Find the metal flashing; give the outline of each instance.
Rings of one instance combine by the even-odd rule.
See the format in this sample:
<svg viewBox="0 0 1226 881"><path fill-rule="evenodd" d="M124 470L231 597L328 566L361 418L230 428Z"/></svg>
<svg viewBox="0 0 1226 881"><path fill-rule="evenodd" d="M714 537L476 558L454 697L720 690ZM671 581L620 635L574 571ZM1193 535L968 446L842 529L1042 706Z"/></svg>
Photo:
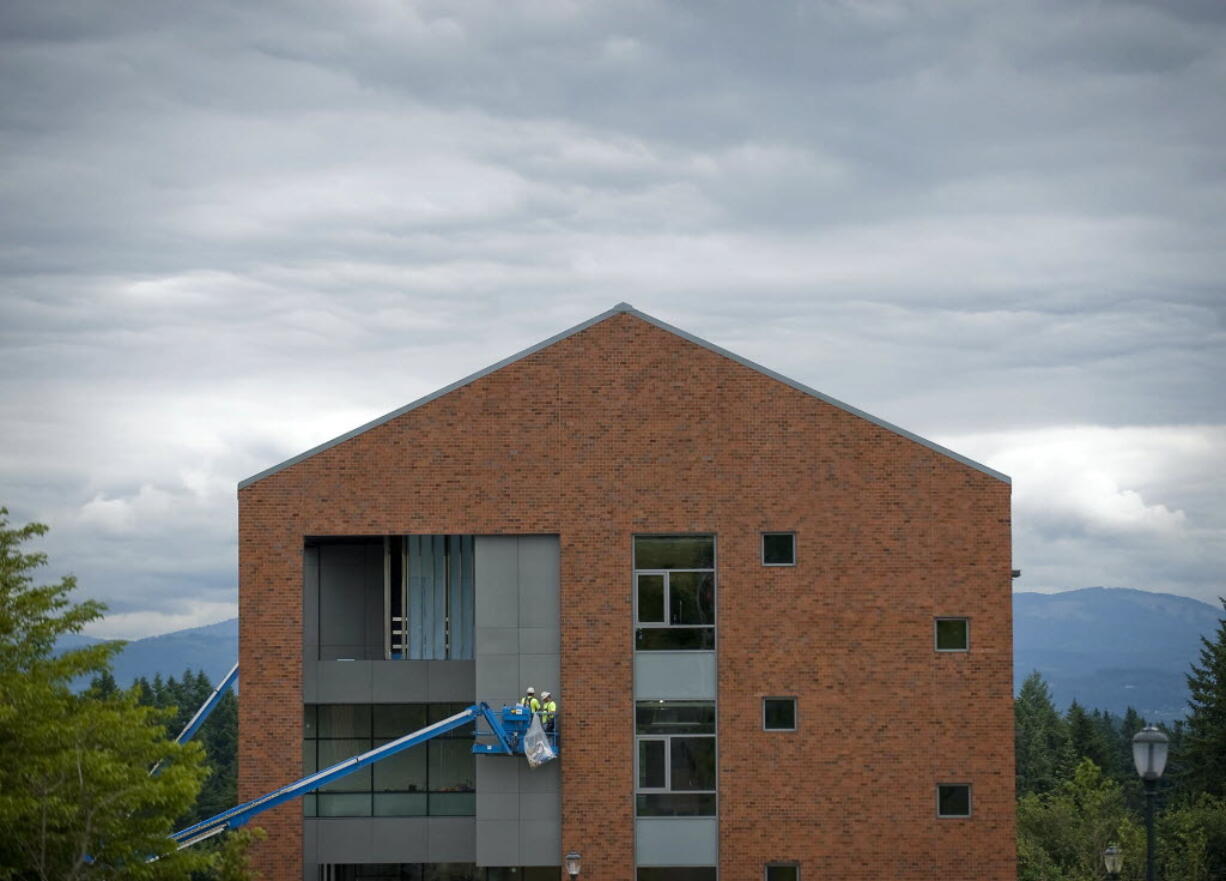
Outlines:
<svg viewBox="0 0 1226 881"><path fill-rule="evenodd" d="M1006 483L1011 485L1011 478L998 471L832 397L634 308L629 303L621 302L608 310L425 396L245 479L238 483L239 490L390 421L404 414L593 326L617 314L628 314L827 403Z"/></svg>

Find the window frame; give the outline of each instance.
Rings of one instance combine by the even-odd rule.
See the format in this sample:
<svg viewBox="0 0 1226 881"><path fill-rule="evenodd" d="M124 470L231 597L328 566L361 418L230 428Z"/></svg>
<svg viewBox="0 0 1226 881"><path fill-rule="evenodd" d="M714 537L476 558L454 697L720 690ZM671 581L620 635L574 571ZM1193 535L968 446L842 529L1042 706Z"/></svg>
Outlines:
<svg viewBox="0 0 1226 881"><path fill-rule="evenodd" d="M973 785L969 782L938 782L934 788L936 816L939 819L970 819L973 815ZM941 787L964 787L967 795L967 812L963 814L950 814L942 813L941 806Z"/></svg>
<svg viewBox="0 0 1226 881"><path fill-rule="evenodd" d="M776 860L768 862L764 865L764 870L763 875L764 881L770 881L770 870L774 868L795 868L796 872L796 881L801 881L801 870L799 861L790 861Z"/></svg>
<svg viewBox="0 0 1226 881"><path fill-rule="evenodd" d="M798 697L794 695L771 695L762 697L762 730L769 732L796 732L799 726L798 707ZM767 705L768 701L790 701L792 705L792 713L793 723L791 728L771 727L767 725Z"/></svg>
<svg viewBox="0 0 1226 881"><path fill-rule="evenodd" d="M774 531L764 531L760 533L760 562L764 567L781 568L796 567L798 555L797 542L797 535L796 531L776 530ZM780 536L787 535L792 539L791 562L783 563L772 563L766 561L766 537L771 536Z"/></svg>
<svg viewBox="0 0 1226 881"><path fill-rule="evenodd" d="M934 650L939 653L966 653L971 650L970 621L970 616L936 616L933 620L933 642ZM958 621L964 625L964 646L959 648L941 648L940 643L939 631L941 622Z"/></svg>
<svg viewBox="0 0 1226 881"><path fill-rule="evenodd" d="M710 704L718 711L716 701L664 700L635 701L636 719L634 725L634 781L635 813L636 819L638 795L714 795L715 808L713 814L678 815L683 816L718 816L719 790L719 763L718 714L714 721L714 729L710 733L687 731L674 733L638 733L637 710L640 703L695 703ZM714 775L713 787L709 789L672 789L673 739L709 739L713 746L714 761L713 765ZM659 742L664 744L664 785L660 787L645 787L640 785L642 752L641 746L642 742Z"/></svg>
<svg viewBox="0 0 1226 881"><path fill-rule="evenodd" d="M719 594L717 573L718 569L718 535L714 533L667 533L646 532L631 534L631 575L632 607L631 638L634 653L640 651L657 653L680 652L716 651L718 643ZM636 568L635 542L641 538L710 538L712 547L712 569L690 568L660 569L656 568ZM712 623L708 625L700 624L673 624L669 621L671 605L671 576L675 574L710 574L712 595L711 611ZM711 648L695 648L640 649L638 645L638 632L644 629L667 630L706 630L711 632ZM640 621L639 582L640 576L661 576L663 580L663 621Z"/></svg>

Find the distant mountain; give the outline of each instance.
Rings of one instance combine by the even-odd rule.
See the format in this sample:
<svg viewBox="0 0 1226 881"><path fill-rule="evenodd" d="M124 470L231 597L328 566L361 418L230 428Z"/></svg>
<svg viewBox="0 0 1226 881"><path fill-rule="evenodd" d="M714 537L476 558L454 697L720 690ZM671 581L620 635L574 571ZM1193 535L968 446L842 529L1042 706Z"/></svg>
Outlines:
<svg viewBox="0 0 1226 881"><path fill-rule="evenodd" d="M1185 714L1187 707L1186 673L1200 652L1200 636L1212 636L1223 613L1220 607L1179 596L1129 589L1095 587L1053 594L1019 593L1013 594L1015 689L1031 671L1038 670L1050 685L1057 705L1062 709L1075 699L1088 708L1102 708L1120 714L1130 705L1151 720L1172 720ZM115 678L123 687L139 676L180 676L185 668L202 669L216 683L237 659L237 618L218 623L134 641L115 659ZM89 637L69 636L60 641L63 648L100 642Z"/></svg>
<svg viewBox="0 0 1226 881"><path fill-rule="evenodd" d="M131 641L113 661L113 674L121 687L126 687L137 678L143 676L151 680L156 675L179 678L185 669L203 670L212 682L217 683L238 659L238 622L236 618L213 624ZM67 635L56 644L62 650L100 643L106 640L77 635Z"/></svg>
<svg viewBox="0 0 1226 881"><path fill-rule="evenodd" d="M1173 720L1186 714L1188 695L1185 676L1199 655L1201 635L1211 637L1223 615L1222 608L1185 597L1130 589L1094 587L1054 594L1016 593L1013 598L1014 626L1015 691L1025 677L1037 669L1050 685L1056 705L1063 709L1074 699L1088 708L1099 708L1120 714L1130 705L1150 720Z"/></svg>

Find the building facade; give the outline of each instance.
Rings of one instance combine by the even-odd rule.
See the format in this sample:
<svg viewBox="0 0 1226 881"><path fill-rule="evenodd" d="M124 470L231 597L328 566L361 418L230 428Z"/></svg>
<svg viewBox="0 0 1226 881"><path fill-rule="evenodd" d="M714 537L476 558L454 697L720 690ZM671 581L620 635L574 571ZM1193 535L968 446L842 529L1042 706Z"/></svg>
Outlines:
<svg viewBox="0 0 1226 881"><path fill-rule="evenodd" d="M558 880L565 852L581 854L583 881L750 881L918 879L1001 881L1015 877L1009 481L996 472L782 377L623 304L522 353L240 484L240 798L247 799L474 702L512 703L526 685L553 691L559 700L560 760L531 771L522 759L472 755L470 730L431 742L256 820L270 833L255 855L267 879L422 879L428 881Z"/></svg>

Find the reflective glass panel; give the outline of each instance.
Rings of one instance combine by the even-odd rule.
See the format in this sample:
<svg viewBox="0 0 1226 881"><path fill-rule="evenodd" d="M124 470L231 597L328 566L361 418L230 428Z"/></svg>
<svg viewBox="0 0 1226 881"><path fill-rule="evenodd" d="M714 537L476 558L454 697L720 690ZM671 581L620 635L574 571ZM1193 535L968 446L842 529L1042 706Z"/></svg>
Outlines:
<svg viewBox="0 0 1226 881"><path fill-rule="evenodd" d="M966 784L944 784L938 786L938 814L943 817L964 817L970 815L970 787Z"/></svg>
<svg viewBox="0 0 1226 881"><path fill-rule="evenodd" d="M711 737L673 737L670 741L670 790L675 791L700 790L714 790L716 785L716 756L715 739Z"/></svg>
<svg viewBox="0 0 1226 881"><path fill-rule="evenodd" d="M453 793L430 793L428 797L428 812L430 816L475 816L476 796L475 792L457 792Z"/></svg>
<svg viewBox="0 0 1226 881"><path fill-rule="evenodd" d="M373 709L373 737L391 740L420 729L427 724L426 704L374 704Z"/></svg>
<svg viewBox="0 0 1226 881"><path fill-rule="evenodd" d="M795 698L769 698L764 700L764 727L768 730L792 730L796 728Z"/></svg>
<svg viewBox="0 0 1226 881"><path fill-rule="evenodd" d="M370 749L370 740L345 739L347 740L318 740L318 763L321 770L346 759L364 752ZM342 792L369 791L371 787L371 768L368 766L331 782L320 788L320 792Z"/></svg>
<svg viewBox="0 0 1226 881"><path fill-rule="evenodd" d="M793 565L795 561L795 536L790 533L768 533L763 536L763 562L767 565Z"/></svg>
<svg viewBox="0 0 1226 881"><path fill-rule="evenodd" d="M968 646L968 620L960 619L936 619L936 642L938 650L951 651L967 650Z"/></svg>
<svg viewBox="0 0 1226 881"><path fill-rule="evenodd" d="M638 618L639 622L656 623L665 623L664 606L664 575L638 575Z"/></svg>
<svg viewBox="0 0 1226 881"><path fill-rule="evenodd" d="M429 787L431 792L475 792L475 757L471 749L471 742L465 739L438 739L427 742L429 769Z"/></svg>
<svg viewBox="0 0 1226 881"><path fill-rule="evenodd" d="M645 740L639 740L639 774L638 787L642 789L664 788L666 784L666 772L665 757L667 743L663 740Z"/></svg>
<svg viewBox="0 0 1226 881"><path fill-rule="evenodd" d="M643 627L636 630L636 649L647 651L684 651L713 650L715 646L715 627Z"/></svg>
<svg viewBox="0 0 1226 881"><path fill-rule="evenodd" d="M372 765L374 791L425 792L427 788L427 749L419 745L402 751Z"/></svg>
<svg viewBox="0 0 1226 881"><path fill-rule="evenodd" d="M714 569L714 536L641 536L635 538L635 569Z"/></svg>
<svg viewBox="0 0 1226 881"><path fill-rule="evenodd" d="M346 738L369 737L371 733L371 705L318 704L316 708L318 717L318 736L322 738Z"/></svg>
<svg viewBox="0 0 1226 881"><path fill-rule="evenodd" d="M371 797L369 793L340 794L320 793L317 797L317 816L322 817L365 816L371 816Z"/></svg>
<svg viewBox="0 0 1226 881"><path fill-rule="evenodd" d="M415 793L380 793L376 792L373 797L374 816L425 816L427 812L427 794L423 792Z"/></svg>
<svg viewBox="0 0 1226 881"><path fill-rule="evenodd" d="M714 578L712 573L674 572L669 575L669 625L713 625L715 621L715 603Z"/></svg>
<svg viewBox="0 0 1226 881"><path fill-rule="evenodd" d="M715 704L710 701L639 701L636 705L636 733L644 734L715 733Z"/></svg>
<svg viewBox="0 0 1226 881"><path fill-rule="evenodd" d="M798 881L799 877L798 866L794 865L768 865L766 875L766 881Z"/></svg>
<svg viewBox="0 0 1226 881"><path fill-rule="evenodd" d="M636 796L636 814L640 817L669 816L714 816L716 812L716 795L712 793L641 793Z"/></svg>

